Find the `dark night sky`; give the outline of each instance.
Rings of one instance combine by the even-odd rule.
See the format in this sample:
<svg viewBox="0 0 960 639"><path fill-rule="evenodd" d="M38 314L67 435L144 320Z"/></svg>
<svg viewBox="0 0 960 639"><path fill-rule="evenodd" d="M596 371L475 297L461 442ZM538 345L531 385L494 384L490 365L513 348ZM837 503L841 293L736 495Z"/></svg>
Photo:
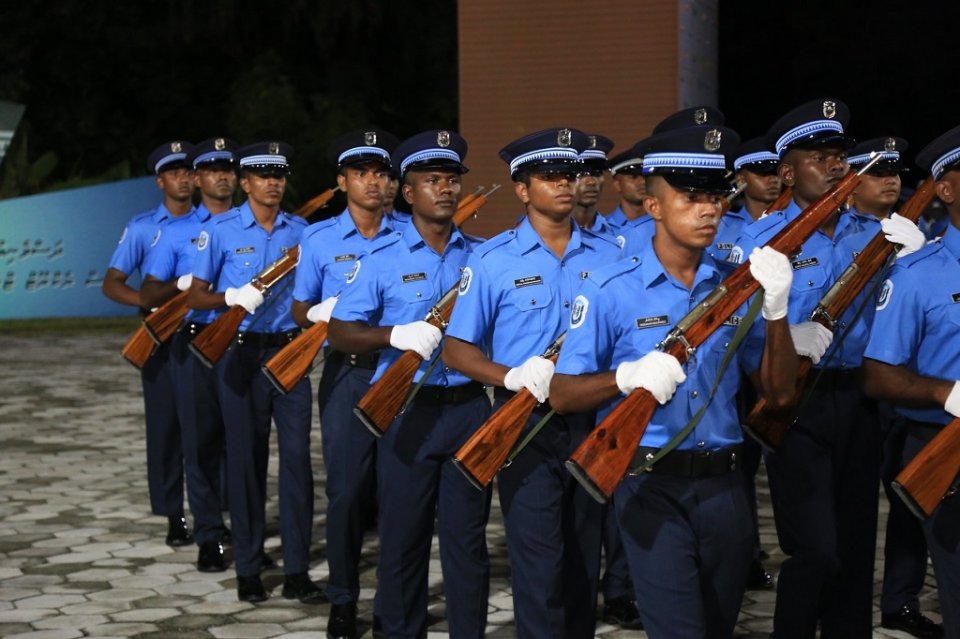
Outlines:
<svg viewBox="0 0 960 639"><path fill-rule="evenodd" d="M888 134L905 137L911 146L907 154L910 158L935 137L960 123L960 84L953 66L960 53L960 3L883 0L849 2L814 0L802 2L767 2L720 0L720 84L719 105L729 124L745 138L762 134L780 115L806 100L832 96L845 102L852 112L848 131L860 140Z"/></svg>

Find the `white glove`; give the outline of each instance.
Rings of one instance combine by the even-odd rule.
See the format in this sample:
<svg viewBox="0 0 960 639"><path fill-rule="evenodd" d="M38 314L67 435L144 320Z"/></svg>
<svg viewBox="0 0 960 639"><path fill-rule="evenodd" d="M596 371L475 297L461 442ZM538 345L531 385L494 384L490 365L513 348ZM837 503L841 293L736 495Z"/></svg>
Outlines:
<svg viewBox="0 0 960 639"><path fill-rule="evenodd" d="M193 278L192 274L188 273L179 277L176 284L177 288L181 291L186 291L191 287Z"/></svg>
<svg viewBox="0 0 960 639"><path fill-rule="evenodd" d="M549 397L549 385L555 370L554 362L539 356L532 356L518 367L511 368L504 377L504 385L508 390L518 391L526 387L540 403L546 402Z"/></svg>
<svg viewBox="0 0 960 639"><path fill-rule="evenodd" d="M257 307L263 303L264 299L262 292L251 283L248 283L239 288L229 287L225 290L225 301L228 306L242 306L249 314L254 314Z"/></svg>
<svg viewBox="0 0 960 639"><path fill-rule="evenodd" d="M338 300L337 296L331 296L321 302L310 307L306 313L306 317L311 323L325 322L329 322L333 310Z"/></svg>
<svg viewBox="0 0 960 639"><path fill-rule="evenodd" d="M832 341L833 333L828 329L817 322L807 321L789 325L790 334L796 351L798 355L810 358L814 364L818 363Z"/></svg>
<svg viewBox="0 0 960 639"><path fill-rule="evenodd" d="M926 244L926 239L923 233L916 224L905 218L897 213L893 213L890 217L880 221L881 227L888 241L892 243L901 245L901 249L897 253L897 258L901 258L922 248Z"/></svg>
<svg viewBox="0 0 960 639"><path fill-rule="evenodd" d="M660 404L666 404L672 397L676 390L677 385L685 381L686 376L678 360L673 356L660 351L651 351L639 359L621 363L616 369L616 381L619 388L624 394L628 394L637 388L643 387L650 392Z"/></svg>
<svg viewBox="0 0 960 639"><path fill-rule="evenodd" d="M793 270L788 257L768 246L760 248L754 248L749 258L749 268L751 274L764 289L764 295L762 313L765 320L777 320L786 316L789 296L793 275Z"/></svg>
<svg viewBox="0 0 960 639"><path fill-rule="evenodd" d="M960 417L960 381L956 381L944 405L944 409L949 413L955 417Z"/></svg>
<svg viewBox="0 0 960 639"><path fill-rule="evenodd" d="M390 336L390 345L402 351L414 351L424 360L428 360L441 341L442 333L438 328L422 320L406 324L393 326Z"/></svg>

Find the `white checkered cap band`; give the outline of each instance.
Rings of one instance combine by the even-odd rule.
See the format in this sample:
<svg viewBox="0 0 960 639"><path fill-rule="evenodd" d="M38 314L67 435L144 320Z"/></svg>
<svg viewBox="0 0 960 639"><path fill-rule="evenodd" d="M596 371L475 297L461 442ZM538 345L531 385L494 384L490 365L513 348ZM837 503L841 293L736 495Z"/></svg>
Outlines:
<svg viewBox="0 0 960 639"><path fill-rule="evenodd" d="M793 142L814 133L830 131L842 134L844 133L843 126L839 121L833 120L815 120L789 130L780 137L776 143L776 149L778 154L782 154L785 148Z"/></svg>
<svg viewBox="0 0 960 639"><path fill-rule="evenodd" d="M200 155L194 159L193 164L195 169L200 163L222 160L232 161L234 156L230 151L212 151Z"/></svg>
<svg viewBox="0 0 960 639"><path fill-rule="evenodd" d="M773 153L765 151L760 151L758 152L751 153L738 157L734 162L734 170L737 171L743 166L747 164L770 161L779 162L779 156Z"/></svg>
<svg viewBox="0 0 960 639"><path fill-rule="evenodd" d="M524 164L535 161L548 160L560 160L574 162L578 161L579 156L575 149L568 147L551 147L528 152L518 156L510 162L510 170L511 174Z"/></svg>
<svg viewBox="0 0 960 639"><path fill-rule="evenodd" d="M588 149L578 155L581 161L588 160L606 160L606 154L602 150L594 149Z"/></svg>
<svg viewBox="0 0 960 639"><path fill-rule="evenodd" d="M264 154L262 155L255 155L242 158L239 162L240 166L261 165L269 165L286 166L288 165L286 156L274 154Z"/></svg>
<svg viewBox="0 0 960 639"><path fill-rule="evenodd" d="M643 163L643 158L638 157L626 160L614 165L610 169L611 173L616 173L621 170L629 166L635 166L642 167Z"/></svg>
<svg viewBox="0 0 960 639"><path fill-rule="evenodd" d="M932 165L931 172L936 180L940 179L944 171L944 168L952 164L960 158L960 148L956 148L937 159Z"/></svg>
<svg viewBox="0 0 960 639"><path fill-rule="evenodd" d="M651 174L654 169L661 168L717 169L726 169L725 156L720 154L671 153L651 153L644 156L643 161L643 175Z"/></svg>
<svg viewBox="0 0 960 639"><path fill-rule="evenodd" d="M348 149L339 155L337 160L338 164L351 157L363 155L376 155L381 157L389 164L390 158L389 154L382 148L370 146L361 146Z"/></svg>
<svg viewBox="0 0 960 639"><path fill-rule="evenodd" d="M165 156L158 161L155 165L155 172L159 172L160 168L164 165L173 162L183 160L186 158L186 153L180 152L182 153L172 153Z"/></svg>
<svg viewBox="0 0 960 639"><path fill-rule="evenodd" d="M457 163L461 163L461 159L458 153L448 149L436 148L422 150L410 155L401 162L400 171L404 172L409 165L420 162L430 160L441 159L450 160Z"/></svg>
<svg viewBox="0 0 960 639"><path fill-rule="evenodd" d="M849 157L848 160L849 165L864 164L871 159L871 154L869 153ZM894 161L900 161L900 153L896 151L884 151L879 153L881 160Z"/></svg>

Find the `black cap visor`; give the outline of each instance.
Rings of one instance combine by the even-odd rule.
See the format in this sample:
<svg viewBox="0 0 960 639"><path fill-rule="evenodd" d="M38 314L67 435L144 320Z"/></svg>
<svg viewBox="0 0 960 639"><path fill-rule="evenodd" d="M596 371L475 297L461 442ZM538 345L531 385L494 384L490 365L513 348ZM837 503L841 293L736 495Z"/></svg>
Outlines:
<svg viewBox="0 0 960 639"><path fill-rule="evenodd" d="M647 174L663 177L673 188L683 191L724 194L731 192L731 184L726 170L685 169L675 168L659 168Z"/></svg>

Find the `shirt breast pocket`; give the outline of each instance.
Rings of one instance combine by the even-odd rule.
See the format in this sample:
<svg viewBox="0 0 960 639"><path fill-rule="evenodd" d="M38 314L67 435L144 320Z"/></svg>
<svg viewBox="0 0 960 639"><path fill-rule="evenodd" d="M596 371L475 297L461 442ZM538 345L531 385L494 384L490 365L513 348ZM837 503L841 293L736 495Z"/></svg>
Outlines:
<svg viewBox="0 0 960 639"><path fill-rule="evenodd" d="M517 322L516 330L531 333L541 333L553 309L553 291L545 286L539 285L510 290L505 297L506 304L511 308Z"/></svg>
<svg viewBox="0 0 960 639"><path fill-rule="evenodd" d="M432 305L434 293L434 288L431 282L424 280L420 281L408 282L400 285L400 300L407 305L419 305L424 307L423 314L425 314L428 308ZM422 319L421 316L416 319Z"/></svg>
<svg viewBox="0 0 960 639"><path fill-rule="evenodd" d="M832 281L826 267L819 258L815 257L811 258L801 258L792 261L793 269L792 292L801 293L813 290L824 290L830 285Z"/></svg>
<svg viewBox="0 0 960 639"><path fill-rule="evenodd" d="M260 264L255 253L229 253L226 262L226 268L234 275L246 281L251 280L260 270Z"/></svg>

